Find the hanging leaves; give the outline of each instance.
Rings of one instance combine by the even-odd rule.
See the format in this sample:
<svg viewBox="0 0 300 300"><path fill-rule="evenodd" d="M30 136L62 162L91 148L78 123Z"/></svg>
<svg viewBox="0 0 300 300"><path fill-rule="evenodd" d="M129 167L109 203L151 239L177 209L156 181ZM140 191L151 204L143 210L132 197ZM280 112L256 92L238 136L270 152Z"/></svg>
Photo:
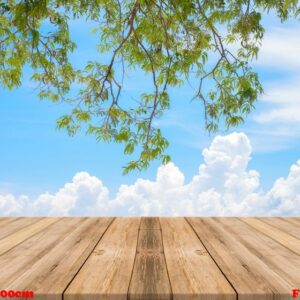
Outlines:
<svg viewBox="0 0 300 300"><path fill-rule="evenodd" d="M148 167L151 161L157 159L166 164L171 158L165 152L169 143L163 136L161 130L154 125L154 120L162 117L164 111L170 108L172 101L169 95L169 87L179 87L190 77L191 73L195 74L198 81L198 90L194 98L202 102L204 107L204 122L208 131L216 131L222 123L227 128L243 123L245 117L253 108L256 100L263 90L257 74L251 69L251 60L257 58L264 32L261 22L263 12L275 10L281 21L298 16L300 12L298 0L224 0L220 1L192 0L89 0L28 0L20 1L0 1L0 84L10 89L21 85L22 74L25 65L29 65L33 72L32 79L38 83L40 98L71 103L72 107L70 113L61 117L57 123L57 127L66 129L70 135L74 135L83 125L87 124L87 133L94 135L97 141L124 143L124 153L130 155L137 153L136 159L128 163L124 168L125 173L135 169L141 170ZM84 69L76 69L69 60L69 56L76 47L70 36L68 21L78 18L84 18L98 24L94 31L100 38L99 45L95 45L100 54L107 52L111 55L109 62L103 65L98 61L89 61ZM140 101L130 106L122 96L123 81L127 68L140 68L151 77L153 89L140 94ZM77 83L80 89L77 95L70 94L73 83ZM116 71L119 63L123 64L121 73ZM203 88L208 82L212 89ZM47 30L43 30L47 23Z"/></svg>

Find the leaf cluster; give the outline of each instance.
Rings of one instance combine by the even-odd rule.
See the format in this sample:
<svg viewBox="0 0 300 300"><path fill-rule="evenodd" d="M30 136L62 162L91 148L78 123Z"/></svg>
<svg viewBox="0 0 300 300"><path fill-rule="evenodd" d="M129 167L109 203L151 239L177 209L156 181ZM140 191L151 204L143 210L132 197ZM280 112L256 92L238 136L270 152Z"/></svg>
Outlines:
<svg viewBox="0 0 300 300"><path fill-rule="evenodd" d="M124 144L124 153L131 155L136 151L139 155L124 168L125 173L135 169L141 170L148 167L151 161L158 159L165 163L170 161L170 156L165 153L168 146L168 142L154 121L162 116L172 103L168 93L171 87L179 87L192 76L199 81L195 98L203 103L205 126L209 132L217 131L222 121L227 128L241 124L248 113L253 109L255 102L263 90L257 74L251 67L251 61L257 57L264 33L264 29L261 23L262 14L274 10L282 21L299 15L299 3L295 0L118 0L8 0L0 2L0 84L10 89L21 85L23 69L27 64L33 71L32 79L38 83L40 98L71 103L72 107L70 113L61 117L58 121L58 128L64 128L73 136L83 125L87 125L87 133L95 136L97 140L111 141ZM82 69L75 69L69 58L76 46L70 36L69 21L77 18L85 18L98 24L94 30L99 37L99 44L95 45L100 53L109 53L111 57L108 63L104 64L97 61L91 61ZM140 95L139 102L132 106L121 96L126 69L138 68L148 74L152 82L153 89ZM74 82L80 85L78 95L69 97Z"/></svg>

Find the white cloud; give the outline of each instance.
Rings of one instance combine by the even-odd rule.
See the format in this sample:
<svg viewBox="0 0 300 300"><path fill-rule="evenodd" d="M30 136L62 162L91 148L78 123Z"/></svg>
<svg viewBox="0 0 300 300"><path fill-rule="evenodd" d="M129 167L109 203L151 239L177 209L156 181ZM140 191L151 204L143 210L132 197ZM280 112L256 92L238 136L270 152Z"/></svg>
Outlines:
<svg viewBox="0 0 300 300"><path fill-rule="evenodd" d="M266 196L269 200L273 207L274 214L291 214L292 212L299 215L300 209L300 160L298 160L297 163L291 166L290 171L287 178L279 178L275 183L273 187Z"/></svg>
<svg viewBox="0 0 300 300"><path fill-rule="evenodd" d="M258 122L261 123L273 122L280 123L299 123L300 121L300 107L299 105L295 107L288 105L290 106L284 106L280 108L274 108L269 111L258 114L254 119Z"/></svg>
<svg viewBox="0 0 300 300"><path fill-rule="evenodd" d="M268 77L267 81L263 82L265 93L261 98L257 105L257 110L254 111L251 118L254 122L244 130L251 139L256 152L267 152L295 148L299 148L299 143L300 131L299 127L300 121L300 97L299 72L300 62L299 58L300 44L300 26L296 25L285 27L283 26L270 28L266 31L262 47L260 50L259 58L255 65L262 67L262 70L274 74Z"/></svg>
<svg viewBox="0 0 300 300"><path fill-rule="evenodd" d="M24 196L17 198L13 195L11 194L8 194L4 195L0 195L0 215L9 215L18 214L22 213L22 208L24 207L23 202L25 196Z"/></svg>
<svg viewBox="0 0 300 300"><path fill-rule="evenodd" d="M273 82L266 86L266 92L261 100L266 104L268 108L261 112L254 115L254 120L259 123L265 123L263 124L272 123L290 125L300 124L300 88L299 84L300 78L295 78L287 82Z"/></svg>
<svg viewBox="0 0 300 300"><path fill-rule="evenodd" d="M269 83L264 84L265 93L260 100L265 104L261 112L254 114L254 120L261 125L274 125L294 126L300 124L300 99L299 72L300 62L299 58L300 46L300 26L296 25L292 27L274 27L267 30L264 37L257 62L255 64L262 67L267 71L280 70L281 74L285 76L285 80L269 79ZM288 127L286 131L287 132L294 128ZM297 136L300 134L298 131Z"/></svg>
<svg viewBox="0 0 300 300"><path fill-rule="evenodd" d="M298 72L300 65L299 55L300 49L300 25L286 28L282 26L280 27L270 28L266 31L259 54L258 60L256 64L263 66L269 66L273 68L283 69L290 70L294 70Z"/></svg>
<svg viewBox="0 0 300 300"><path fill-rule="evenodd" d="M66 184L54 194L46 193L42 194L35 199L30 199L26 196L16 197L11 194L0 196L0 215L97 215L101 216L120 215L160 215L164 216L195 215L295 215L300 213L300 160L291 167L288 177L278 179L269 191L265 193L260 187L258 171L247 169L252 150L248 137L243 133L233 133L226 136L218 136L214 139L209 147L203 150L204 163L199 166L199 172L186 184L184 176L174 162L158 168L156 179L152 181L139 178L133 185L121 185L116 196L112 200L109 196L109 192L100 179L85 172L80 172L75 175L70 183Z"/></svg>

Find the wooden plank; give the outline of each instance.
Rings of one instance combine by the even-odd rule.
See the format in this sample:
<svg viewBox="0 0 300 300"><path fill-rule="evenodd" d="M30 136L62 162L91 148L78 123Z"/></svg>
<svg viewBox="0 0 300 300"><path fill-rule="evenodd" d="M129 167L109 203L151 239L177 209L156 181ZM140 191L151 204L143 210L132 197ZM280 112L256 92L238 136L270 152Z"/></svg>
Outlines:
<svg viewBox="0 0 300 300"><path fill-rule="evenodd" d="M271 238L259 232L248 224L237 218L216 218L215 220L226 229L226 231L233 235L255 255L267 265L267 267L275 272L285 280L289 282L291 286L300 286L300 278L299 274L300 266L300 261L299 256Z"/></svg>
<svg viewBox="0 0 300 300"><path fill-rule="evenodd" d="M0 240L9 235L23 228L40 220L42 219L40 218L15 218L8 220L3 224L0 223ZM1 240L0 242L1 244Z"/></svg>
<svg viewBox="0 0 300 300"><path fill-rule="evenodd" d="M290 295L291 291L294 287L266 265L267 264L250 251L244 244L239 241L237 237L229 233L222 225L212 218L186 218L190 223L212 257L237 292L239 300L257 300L276 299L285 300L290 299Z"/></svg>
<svg viewBox="0 0 300 300"><path fill-rule="evenodd" d="M160 218L166 261L172 289L174 300L207 299L205 300L228 299L236 299L236 294L207 251L190 226L184 218Z"/></svg>
<svg viewBox="0 0 300 300"><path fill-rule="evenodd" d="M300 239L300 223L298 224L297 224L287 221L287 218L273 217L260 217L259 220L264 222L281 230L295 237L296 238Z"/></svg>
<svg viewBox="0 0 300 300"><path fill-rule="evenodd" d="M67 287L93 250L101 238L103 234L113 220L113 218L88 218L75 227L73 231L62 240L60 241L50 250L31 266L23 271L17 278L6 285L6 289L19 290L33 290L37 299L61 300L63 292Z"/></svg>
<svg viewBox="0 0 300 300"><path fill-rule="evenodd" d="M63 241L67 236L71 234L74 229L80 225L87 218L61 218L59 221L54 223L46 228L42 231L29 238L15 247L11 249L1 256L0 257L0 269L6 271L0 274L0 286L4 287L18 278L24 271L28 269L55 247L58 243Z"/></svg>
<svg viewBox="0 0 300 300"><path fill-rule="evenodd" d="M285 245L287 236L297 240L300 218L275 218L269 219L259 218L162 218L142 217L144 218L118 218L114 222L112 218L57 218L56 222L42 228L34 225L48 218L33 222L34 218L0 218L0 250L4 242L11 247L0 256L0 289L33 290L37 299L55 300L69 298L63 300L142 299L172 299L176 300L205 299L236 299L236 290L239 300L291 299L291 289L300 287L300 256ZM252 219L260 221L270 231L259 230L247 222Z"/></svg>
<svg viewBox="0 0 300 300"><path fill-rule="evenodd" d="M0 224L1 228L3 226L5 226L9 223L21 218L22 217L0 217Z"/></svg>
<svg viewBox="0 0 300 300"><path fill-rule="evenodd" d="M128 299L133 300L146 300L155 299L159 300L168 299L172 299L172 295L166 265L163 248L162 237L160 226L158 218L142 218L139 232L137 250L130 286L129 291Z"/></svg>
<svg viewBox="0 0 300 300"><path fill-rule="evenodd" d="M6 252L17 245L21 243L30 237L46 228L60 219L58 218L44 218L24 228L23 228L16 232L0 240L0 255L4 254Z"/></svg>
<svg viewBox="0 0 300 300"><path fill-rule="evenodd" d="M159 219L158 217L143 217L141 220L140 229L147 229L151 230L156 229L160 230L161 229Z"/></svg>
<svg viewBox="0 0 300 300"><path fill-rule="evenodd" d="M283 245L288 248L292 251L299 255L300 255L300 240L285 232L270 225L263 222L256 218L243 218L242 220L257 230L267 235Z"/></svg>
<svg viewBox="0 0 300 300"><path fill-rule="evenodd" d="M108 229L106 233L65 292L64 295L64 300L73 300L84 299L88 300L101 299L119 300L123 299L127 299L127 295L134 263L135 254L137 245L138 231L140 223L140 218L117 218Z"/></svg>
<svg viewBox="0 0 300 300"><path fill-rule="evenodd" d="M139 232L138 242L137 249L137 253L143 254L144 252L145 256L149 251L149 254L154 253L158 254L163 253L163 249L161 231L160 229L155 229L151 230L147 229L140 229Z"/></svg>
<svg viewBox="0 0 300 300"><path fill-rule="evenodd" d="M300 226L300 217L278 217L281 219L285 220L287 222Z"/></svg>

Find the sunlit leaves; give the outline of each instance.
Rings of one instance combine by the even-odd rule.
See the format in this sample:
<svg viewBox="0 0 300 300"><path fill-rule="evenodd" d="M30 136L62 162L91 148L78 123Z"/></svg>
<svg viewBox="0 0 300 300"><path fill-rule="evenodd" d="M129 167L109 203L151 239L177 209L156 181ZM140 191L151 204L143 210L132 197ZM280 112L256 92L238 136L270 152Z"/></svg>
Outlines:
<svg viewBox="0 0 300 300"><path fill-rule="evenodd" d="M290 17L298 17L300 13L298 0L223 0L217 1L185 0L179 1L163 0L50 0L0 1L0 85L10 89L21 85L23 70L25 65L31 67L33 73L32 78L38 85L38 94L41 99L48 99L54 102L62 101L70 104L70 112L58 119L57 124L58 129L66 129L70 135L74 135L79 129L84 128L99 141L121 143L124 147L124 153L135 158L124 167L124 173L137 169L141 170L148 167L154 159L166 164L171 158L165 152L169 143L155 123L172 104L169 92L169 88L179 88L193 75L198 82L197 92L194 98L203 103L205 113L203 122L207 130L211 132L218 130L220 126L228 127L242 125L246 116L254 108L255 102L263 91L258 76L251 67L251 61L257 58L264 33L262 22L263 13L274 10L282 22ZM68 24L70 20L80 17L97 24L93 30L100 40L95 47L100 54L110 55L110 60L104 64L102 59L88 62L83 69L76 69L69 59L76 46L72 40ZM138 101L131 103L123 96L123 81L128 69L141 69L151 79L153 88L142 93ZM73 84L77 85L79 92L74 96Z"/></svg>

